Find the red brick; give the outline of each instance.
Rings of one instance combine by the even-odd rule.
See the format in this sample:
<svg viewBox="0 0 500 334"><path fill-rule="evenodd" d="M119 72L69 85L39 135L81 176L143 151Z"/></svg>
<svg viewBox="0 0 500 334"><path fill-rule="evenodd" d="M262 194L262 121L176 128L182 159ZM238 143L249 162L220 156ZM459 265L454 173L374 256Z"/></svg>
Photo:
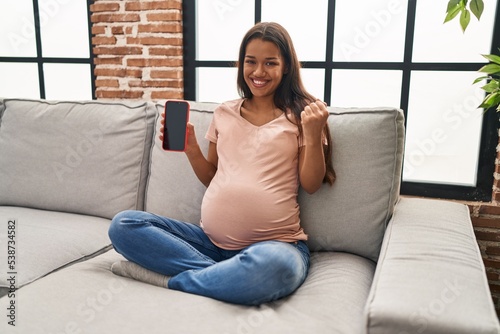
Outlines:
<svg viewBox="0 0 500 334"><path fill-rule="evenodd" d="M133 58L131 59L127 59L127 66L148 67L173 67L182 66L182 59L155 58L147 58L149 59L141 58Z"/></svg>
<svg viewBox="0 0 500 334"><path fill-rule="evenodd" d="M500 269L500 260L490 259L484 259L483 257L483 261L486 268Z"/></svg>
<svg viewBox="0 0 500 334"><path fill-rule="evenodd" d="M148 33L146 32L155 33L175 33L182 32L182 25L178 23L168 24L170 23L164 23L162 24L147 24L139 25L138 28L138 32L141 33Z"/></svg>
<svg viewBox="0 0 500 334"><path fill-rule="evenodd" d="M164 45L181 46L182 44L182 38L178 38L156 37L128 37L127 40L127 44L132 45L130 44L149 45Z"/></svg>
<svg viewBox="0 0 500 334"><path fill-rule="evenodd" d="M498 246L487 246L486 249L486 254L491 255L500 255L500 247Z"/></svg>
<svg viewBox="0 0 500 334"><path fill-rule="evenodd" d="M144 52L142 47L134 46L113 46L111 47L94 47L93 51L95 55L140 55Z"/></svg>
<svg viewBox="0 0 500 334"><path fill-rule="evenodd" d="M182 91L154 91L152 92L151 93L151 97L153 100L166 99L182 99L184 98L183 93Z"/></svg>
<svg viewBox="0 0 500 334"><path fill-rule="evenodd" d="M499 215L500 217L500 206L490 205L481 205L479 208L479 212L480 214Z"/></svg>
<svg viewBox="0 0 500 334"><path fill-rule="evenodd" d="M98 22L108 22L112 23L119 22L136 22L140 21L140 17L139 14L92 14L91 18L91 22L95 23Z"/></svg>
<svg viewBox="0 0 500 334"><path fill-rule="evenodd" d="M131 77L138 78L142 77L142 70L137 70L122 68L111 69L107 68L96 68L94 72L96 77L100 76L121 77Z"/></svg>
<svg viewBox="0 0 500 334"><path fill-rule="evenodd" d="M101 2L103 1L95 3L91 5L90 4L90 8L91 12L100 12L113 11L117 11L121 8L120 7L119 3L115 2Z"/></svg>
<svg viewBox="0 0 500 334"><path fill-rule="evenodd" d="M151 13L146 15L146 17L149 22L158 21L164 22L169 21L182 21L182 16L180 12L167 12L165 13Z"/></svg>
<svg viewBox="0 0 500 334"><path fill-rule="evenodd" d="M171 0L167 1L142 1L130 2L126 2L125 6L125 10L128 11L151 10L162 9L181 9L182 5L180 1Z"/></svg>
<svg viewBox="0 0 500 334"><path fill-rule="evenodd" d="M93 25L92 28L92 34L96 35L101 34L105 34L106 30L106 27L104 26L99 26Z"/></svg>
<svg viewBox="0 0 500 334"><path fill-rule="evenodd" d="M500 216L498 217L486 217L483 216L479 217L473 217L471 218L473 226L477 227L496 228L500 228Z"/></svg>
<svg viewBox="0 0 500 334"><path fill-rule="evenodd" d="M148 50L150 55L170 56L181 56L183 55L183 51L182 47L163 47L165 48L159 47L152 47Z"/></svg>
<svg viewBox="0 0 500 334"><path fill-rule="evenodd" d="M98 79L95 81L96 87L111 87L115 88L119 87L119 81L115 79Z"/></svg>
<svg viewBox="0 0 500 334"><path fill-rule="evenodd" d="M115 26L111 27L111 33L114 35L120 35L124 34L124 27L122 26Z"/></svg>
<svg viewBox="0 0 500 334"><path fill-rule="evenodd" d="M102 37L98 36L100 37L93 37L92 39L92 43L93 45L97 45L116 44L116 37L112 36L113 37Z"/></svg>
<svg viewBox="0 0 500 334"><path fill-rule="evenodd" d="M129 84L130 87L142 87L147 88L145 87L172 88L182 88L183 86L182 81L178 80L148 80L142 81L138 80L140 81L130 81Z"/></svg>
<svg viewBox="0 0 500 334"><path fill-rule="evenodd" d="M107 68L100 68L96 67L94 71L94 73L96 77L103 76L122 77L124 77L126 74L126 69L122 68L113 69Z"/></svg>
<svg viewBox="0 0 500 334"><path fill-rule="evenodd" d="M487 241L496 241L500 242L500 233L487 231L482 231L474 230L475 235L478 240Z"/></svg>
<svg viewBox="0 0 500 334"><path fill-rule="evenodd" d="M142 78L142 70L140 69L127 69L126 73L126 77L141 78Z"/></svg>
<svg viewBox="0 0 500 334"><path fill-rule="evenodd" d="M181 70L151 70L150 74L151 78L156 79L179 79L183 78L183 71Z"/></svg>
<svg viewBox="0 0 500 334"><path fill-rule="evenodd" d="M500 293L500 285L495 284L491 284L490 282L489 286L492 293L493 292Z"/></svg>
<svg viewBox="0 0 500 334"><path fill-rule="evenodd" d="M487 272L486 274L489 281L499 281L500 279L500 275L498 273L492 272Z"/></svg>
<svg viewBox="0 0 500 334"><path fill-rule="evenodd" d="M97 57L95 58L94 59L94 64L97 65L121 65L123 62L123 57Z"/></svg>
<svg viewBox="0 0 500 334"><path fill-rule="evenodd" d="M143 97L144 92L143 91L139 91L117 90L103 90L97 89L96 92L96 97L98 98L115 99L139 99Z"/></svg>

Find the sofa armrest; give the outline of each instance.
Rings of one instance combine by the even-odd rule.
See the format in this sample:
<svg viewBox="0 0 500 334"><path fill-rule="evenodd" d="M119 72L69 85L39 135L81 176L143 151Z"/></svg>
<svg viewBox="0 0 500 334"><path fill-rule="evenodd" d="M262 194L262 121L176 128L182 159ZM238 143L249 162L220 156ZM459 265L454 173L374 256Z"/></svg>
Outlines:
<svg viewBox="0 0 500 334"><path fill-rule="evenodd" d="M479 248L473 230L467 206L449 201L411 198L402 198L397 205L393 216L387 227L373 282L365 310L366 333L394 334L416 333L500 333L499 324L493 305Z"/></svg>

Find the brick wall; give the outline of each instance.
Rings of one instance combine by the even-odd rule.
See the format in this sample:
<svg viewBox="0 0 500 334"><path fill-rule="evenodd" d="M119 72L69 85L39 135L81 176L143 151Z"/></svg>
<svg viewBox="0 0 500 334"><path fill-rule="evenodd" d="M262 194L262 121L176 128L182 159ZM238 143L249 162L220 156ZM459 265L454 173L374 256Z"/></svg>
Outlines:
<svg viewBox="0 0 500 334"><path fill-rule="evenodd" d="M91 7L93 26L92 30L95 59L96 95L98 99L110 98L155 100L173 98L183 98L182 37L182 0L144 1L122 1L96 0ZM500 168L500 154L497 163L494 185L492 185L493 199L492 203L467 203L470 209L475 233L482 253L493 298L498 313L500 316Z"/></svg>
<svg viewBox="0 0 500 334"><path fill-rule="evenodd" d="M468 204L470 211L475 234L480 248L485 266L490 289L498 316L500 317L500 142L497 148L497 156L494 177L494 183L492 186L492 201L488 203L469 202Z"/></svg>
<svg viewBox="0 0 500 334"><path fill-rule="evenodd" d="M96 95L97 99L113 99L117 98L155 100L172 98L183 98L183 72L182 9L182 0L140 1L96 0L91 6L92 35L93 50L95 57Z"/></svg>
<svg viewBox="0 0 500 334"><path fill-rule="evenodd" d="M500 206L496 203L469 203L474 230L476 235L486 268L487 276L489 283L490 289L497 313L500 318Z"/></svg>

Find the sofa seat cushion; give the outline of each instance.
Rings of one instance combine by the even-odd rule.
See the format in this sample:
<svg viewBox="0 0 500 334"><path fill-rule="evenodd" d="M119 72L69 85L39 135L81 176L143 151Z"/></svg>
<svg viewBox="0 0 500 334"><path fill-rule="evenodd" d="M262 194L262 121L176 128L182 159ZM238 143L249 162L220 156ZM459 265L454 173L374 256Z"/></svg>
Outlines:
<svg viewBox="0 0 500 334"><path fill-rule="evenodd" d="M0 267L2 274L0 278L0 286L5 295L6 288L10 287L7 272L16 272L16 287L19 288L62 267L88 258L110 249L110 241L107 235L107 230L111 221L104 218L18 207L0 206L0 244L6 247L0 253ZM7 241L15 240L15 256L15 263L13 268L7 267ZM15 238L8 238L8 221L15 221L15 229L10 229L15 231Z"/></svg>
<svg viewBox="0 0 500 334"><path fill-rule="evenodd" d="M363 325L362 317L374 272L375 263L360 257L344 253L313 253L310 273L304 284L292 295L284 299L257 307L249 307L234 305L187 293L161 288L114 275L110 270L112 263L123 258L113 250L95 258L72 266L26 286L18 296L18 303L23 313L17 325L18 332L29 333L41 332L48 333L151 333L247 333L306 333L360 333ZM0 308L5 309L9 299L3 297L0 301ZM7 325L5 320L0 325L0 332L4 332Z"/></svg>
<svg viewBox="0 0 500 334"><path fill-rule="evenodd" d="M0 100L0 197L0 205L20 206L48 210L69 212L111 218L120 211L128 209L143 209L144 191L148 172L151 139L156 111L152 103L141 102L65 101L55 101L12 99Z"/></svg>

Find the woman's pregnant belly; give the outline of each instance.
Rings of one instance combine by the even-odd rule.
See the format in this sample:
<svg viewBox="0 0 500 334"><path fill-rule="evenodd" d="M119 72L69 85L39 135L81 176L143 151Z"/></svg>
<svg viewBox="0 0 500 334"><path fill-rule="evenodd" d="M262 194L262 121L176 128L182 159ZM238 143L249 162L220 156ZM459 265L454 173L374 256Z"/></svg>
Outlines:
<svg viewBox="0 0 500 334"><path fill-rule="evenodd" d="M203 199L201 213L201 223L204 230L213 242L220 247L227 249L240 249L258 241L278 239L294 241L298 239L306 239L297 237L304 234L300 226L299 209L294 192L280 190L275 187L263 187L262 185L236 182L232 182L222 185L213 181L208 188Z"/></svg>

